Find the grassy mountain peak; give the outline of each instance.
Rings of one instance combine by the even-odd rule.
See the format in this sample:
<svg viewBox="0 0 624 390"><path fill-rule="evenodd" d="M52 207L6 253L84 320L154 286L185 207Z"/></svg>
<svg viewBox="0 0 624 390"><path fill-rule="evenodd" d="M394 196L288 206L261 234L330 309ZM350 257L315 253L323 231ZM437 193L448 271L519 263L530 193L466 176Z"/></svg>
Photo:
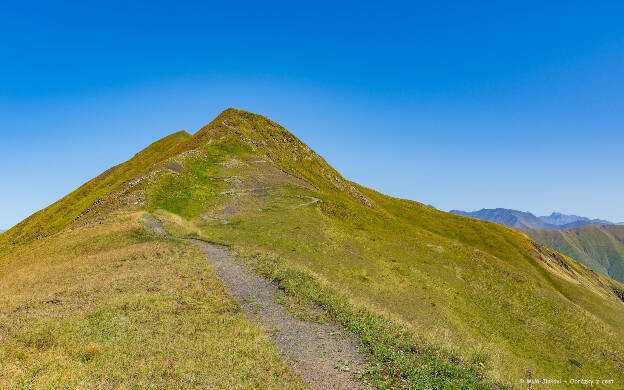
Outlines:
<svg viewBox="0 0 624 390"><path fill-rule="evenodd" d="M533 240L526 235L497 224L439 211L417 202L389 197L343 178L326 161L280 125L264 117L236 109L227 109L195 134L177 133L153 144L127 162L107 171L0 236L0 264L11 269L24 261L30 249L85 233L116 220L140 221L139 214L160 219L170 235L190 237L228 246L235 255L252 260L260 272L275 279L295 302L317 302L362 339L381 369L376 379L392 388L483 388L492 382L516 384L521 377L614 377L623 382L624 286ZM135 227L133 238L151 239ZM37 260L25 261L37 267Z"/></svg>
<svg viewBox="0 0 624 390"><path fill-rule="evenodd" d="M371 206L370 201L359 192L354 185L346 180L320 156L290 132L278 124L265 117L245 111L229 107L210 123L198 131L183 147L195 149L202 145L221 144L234 148L239 147L254 154L265 158L280 169L307 182L316 187L341 191L346 191L366 205Z"/></svg>
<svg viewBox="0 0 624 390"><path fill-rule="evenodd" d="M126 162L108 170L52 205L31 216L8 231L0 241L0 246L5 252L15 246L48 236L77 223L90 213L89 217L99 214L96 211L118 203L120 198L161 163L212 146L224 153L236 153L251 152L287 173L299 177L312 185L339 191L345 191L370 207L370 203L355 186L346 180L323 159L287 130L265 117L230 107L224 111L211 122L192 136L185 131L176 132L152 144ZM166 169L172 167L160 167Z"/></svg>

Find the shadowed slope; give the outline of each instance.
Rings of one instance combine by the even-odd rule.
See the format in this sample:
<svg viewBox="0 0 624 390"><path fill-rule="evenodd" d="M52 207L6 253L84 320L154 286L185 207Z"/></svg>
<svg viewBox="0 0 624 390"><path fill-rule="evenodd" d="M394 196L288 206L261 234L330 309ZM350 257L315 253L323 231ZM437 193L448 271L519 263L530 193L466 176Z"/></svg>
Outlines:
<svg viewBox="0 0 624 390"><path fill-rule="evenodd" d="M603 226L589 226L563 231L527 229L521 230L540 243L576 259L594 270L624 283L624 226L610 225Z"/></svg>

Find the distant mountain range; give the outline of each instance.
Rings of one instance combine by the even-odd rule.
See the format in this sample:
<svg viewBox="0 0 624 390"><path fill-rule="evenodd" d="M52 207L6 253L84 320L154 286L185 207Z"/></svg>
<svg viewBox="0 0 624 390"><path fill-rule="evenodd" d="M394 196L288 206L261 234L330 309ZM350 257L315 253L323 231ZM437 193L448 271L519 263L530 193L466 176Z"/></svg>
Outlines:
<svg viewBox="0 0 624 390"><path fill-rule="evenodd" d="M540 229L567 230L589 225L617 225L612 222L604 220L564 214L555 212L548 216L542 216L538 217L529 212L524 212L516 210L500 208L494 209L482 209L477 211L469 212L458 210L451 210L450 213L497 223L513 227L522 228Z"/></svg>
<svg viewBox="0 0 624 390"><path fill-rule="evenodd" d="M575 215L568 215L556 212L554 212L549 216L544 216L538 217L543 221L549 224L560 226L564 226L569 225L575 223L584 222L588 225L613 225L614 223L606 220L596 219L591 219Z"/></svg>

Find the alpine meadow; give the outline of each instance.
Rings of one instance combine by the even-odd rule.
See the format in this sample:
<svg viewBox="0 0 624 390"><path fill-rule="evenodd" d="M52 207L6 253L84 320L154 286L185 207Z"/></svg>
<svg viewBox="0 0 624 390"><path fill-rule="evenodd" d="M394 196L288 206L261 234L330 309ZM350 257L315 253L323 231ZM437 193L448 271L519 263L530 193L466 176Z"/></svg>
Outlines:
<svg viewBox="0 0 624 390"><path fill-rule="evenodd" d="M274 287L277 304L297 329L333 329L352 342L340 348L342 354L353 344L352 363L336 362L336 377L343 375L350 387L393 389L525 389L527 380L547 378L596 378L613 380L612 389L624 383L624 285L512 229L497 224L443 212L417 202L390 197L347 180L289 131L265 117L230 107L193 135L181 131L153 143L128 161L110 169L0 235L0 388L88 389L129 388L283 389L324 388L305 377L305 352L293 360L280 346L281 319L267 324L260 292L253 301L240 298L254 282L258 289ZM575 387L561 382L560 388Z"/></svg>

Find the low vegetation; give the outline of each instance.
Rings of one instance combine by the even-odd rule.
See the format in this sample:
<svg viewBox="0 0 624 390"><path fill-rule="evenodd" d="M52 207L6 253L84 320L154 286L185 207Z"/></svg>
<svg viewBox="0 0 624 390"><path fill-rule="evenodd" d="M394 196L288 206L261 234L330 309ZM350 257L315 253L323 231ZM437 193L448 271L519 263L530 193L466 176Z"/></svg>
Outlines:
<svg viewBox="0 0 624 390"><path fill-rule="evenodd" d="M90 389L97 388L253 388L298 389L304 387L280 359L261 328L249 322L229 296L222 283L208 267L204 257L194 246L157 237L142 227L141 212L118 216L32 243L4 257L0 266L0 362L0 388Z"/></svg>
<svg viewBox="0 0 624 390"><path fill-rule="evenodd" d="M562 231L557 231L546 229L521 229L528 235L539 242L579 261L595 271L624 283L624 226L608 225L610 226L588 226Z"/></svg>
<svg viewBox="0 0 624 390"><path fill-rule="evenodd" d="M49 236L71 225L75 225L99 213L106 212L112 203L119 207L119 197L136 183L146 177L156 165L172 155L172 149L190 137L187 132L177 132L154 143L128 161L112 168L86 183L72 193L37 213L24 220L4 234L0 235L0 256L26 243Z"/></svg>
<svg viewBox="0 0 624 390"><path fill-rule="evenodd" d="M429 344L411 332L378 315L373 314L367 310L357 308L340 297L334 292L323 287L310 275L287 268L281 261L259 253L252 254L254 268L262 275L275 281L287 295L295 298L298 305L306 306L311 302L318 303L329 315L332 319L341 323L345 328L358 336L377 364L364 376L381 388L416 388L425 389L458 388L487 389L507 387L499 383L495 388L492 382L488 381L486 370L487 356L472 356L472 361L467 361L458 355Z"/></svg>
<svg viewBox="0 0 624 390"><path fill-rule="evenodd" d="M120 190L107 197L106 204L73 222L59 223L56 232L75 227L65 241L79 240L84 223L92 223L114 211L125 219L143 209L158 217L171 235L193 237L230 247L242 259L250 259L257 271L278 282L284 293L284 300L294 312L313 302L327 310L327 316L309 320L335 319L361 338L376 364L367 376L382 388L505 388L530 378L605 378L624 384L624 345L624 304L615 292L624 290L622 285L532 240L525 235L498 225L441 212L415 202L391 198L348 181L285 129L263 117L230 108L190 138L180 139L140 175L144 180L121 180ZM43 245L19 231L35 231L35 221L55 218L49 210L44 210L12 232L4 233L16 241L0 243L0 264L27 264L33 261L22 246ZM282 383L288 387L296 384L278 359L269 358L267 377L249 376L249 383ZM172 251L168 258L193 258L192 251L178 243L134 233L137 245L164 246ZM197 273L199 263L180 262L162 269L163 275ZM262 334L250 332L256 348L268 348ZM171 295L180 289L179 282L162 280ZM235 379L242 375L238 367L228 366L223 371ZM86 302L107 302L107 295L93 295ZM230 349L233 356L244 356L254 362L253 357ZM200 331L194 337L208 337L209 330ZM57 206L71 208L74 203L63 201ZM51 321L49 313L40 315L41 321ZM244 320L239 314L228 312L227 316ZM186 369L199 375L192 364ZM54 235L41 242L57 239Z"/></svg>

